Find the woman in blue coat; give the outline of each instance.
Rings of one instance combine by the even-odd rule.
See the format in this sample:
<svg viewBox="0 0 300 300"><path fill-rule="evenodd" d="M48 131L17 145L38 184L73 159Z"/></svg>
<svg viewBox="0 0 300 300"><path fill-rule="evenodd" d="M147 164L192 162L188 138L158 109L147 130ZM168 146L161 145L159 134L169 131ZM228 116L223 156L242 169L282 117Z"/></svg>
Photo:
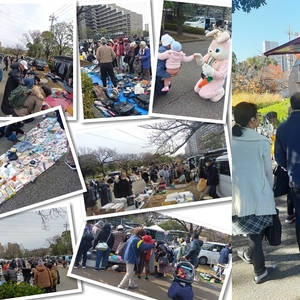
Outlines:
<svg viewBox="0 0 300 300"><path fill-rule="evenodd" d="M149 80L150 78L151 73L150 70L151 66L150 53L150 49L147 45L145 41L141 41L140 44L139 58L141 59L142 63L142 79L144 79Z"/></svg>
<svg viewBox="0 0 300 300"><path fill-rule="evenodd" d="M122 259L126 262L126 273L124 277L118 286L118 288L125 289L125 284L129 281L128 289L134 289L138 287L135 283L134 280L135 273L134 269L139 263L140 255L140 251L145 251L154 248L154 244L147 244L143 243L142 238L145 234L145 230L139 226L134 229L133 235L129 239L126 244L125 248L122 255Z"/></svg>

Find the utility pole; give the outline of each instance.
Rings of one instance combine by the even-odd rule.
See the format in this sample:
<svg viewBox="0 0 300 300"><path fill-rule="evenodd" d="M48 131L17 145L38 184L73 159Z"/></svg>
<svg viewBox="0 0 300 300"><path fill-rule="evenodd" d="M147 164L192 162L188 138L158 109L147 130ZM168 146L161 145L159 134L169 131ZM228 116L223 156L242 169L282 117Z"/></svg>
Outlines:
<svg viewBox="0 0 300 300"><path fill-rule="evenodd" d="M53 22L57 20L57 19L54 15L54 13L51 13L53 14L49 16L49 21L51 21L50 30L52 33Z"/></svg>
<svg viewBox="0 0 300 300"><path fill-rule="evenodd" d="M65 231L69 230L68 229L69 225L66 221L64 225L63 223L63 227L65 227Z"/></svg>
<svg viewBox="0 0 300 300"><path fill-rule="evenodd" d="M290 29L290 25L288 31L285 32L287 33L289 37L289 42L291 39L291 35L295 36L293 37L297 37L299 36L298 32L291 32ZM289 55L289 69L291 72L292 68L292 65L293 59L291 55Z"/></svg>

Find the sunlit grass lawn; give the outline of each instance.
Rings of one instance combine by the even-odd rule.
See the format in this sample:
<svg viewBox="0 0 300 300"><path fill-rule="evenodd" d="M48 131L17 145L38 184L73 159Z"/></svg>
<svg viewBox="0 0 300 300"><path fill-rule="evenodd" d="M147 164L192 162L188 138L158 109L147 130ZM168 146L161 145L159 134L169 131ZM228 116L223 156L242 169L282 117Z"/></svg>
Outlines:
<svg viewBox="0 0 300 300"><path fill-rule="evenodd" d="M236 106L239 102L250 102L256 104L258 109L262 116L266 114L271 111L277 112L277 118L279 123L287 119L288 113L288 109L290 106L290 102L289 98L283 99L280 94L260 94L234 93L232 96L232 107Z"/></svg>

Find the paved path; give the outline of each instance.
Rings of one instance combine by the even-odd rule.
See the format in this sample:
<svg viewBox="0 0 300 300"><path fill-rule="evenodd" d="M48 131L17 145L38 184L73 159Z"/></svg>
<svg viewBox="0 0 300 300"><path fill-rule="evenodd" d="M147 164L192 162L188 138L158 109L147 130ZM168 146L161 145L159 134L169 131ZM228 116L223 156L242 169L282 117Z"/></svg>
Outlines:
<svg viewBox="0 0 300 300"><path fill-rule="evenodd" d="M251 281L254 279L253 266L242 261L236 254L236 250L244 246L247 246L247 239L243 237L233 237L233 247L232 285L233 289L232 298L234 300L249 300L272 299L283 300L287 299L292 300L299 300L300 298L299 282L300 268L300 255L295 233L295 223L289 224L284 222L286 215L286 196L275 198L276 205L280 212L280 217L282 225L282 242L280 246L276 247L270 246L267 241L263 241L263 246L266 264L267 266L276 265L276 269L268 268L269 272L268 281L261 284L256 284Z"/></svg>
<svg viewBox="0 0 300 300"><path fill-rule="evenodd" d="M166 300L170 299L167 295L168 290L172 282L172 276L168 274L168 277L156 278L152 275L149 276L149 280L145 281L142 279L136 279L136 283L138 286L138 288L134 290L129 290L135 294L142 294L143 296L150 297L156 299L162 300ZM71 271L73 275L79 276L83 281L87 279L95 284L101 283L105 285L110 285L116 288L124 276L125 272L121 273L109 271L95 271L91 268L87 267L86 269L78 268ZM198 281L193 284L194 300L217 300L222 288L222 284L218 284L206 282ZM124 290L120 290L121 293Z"/></svg>

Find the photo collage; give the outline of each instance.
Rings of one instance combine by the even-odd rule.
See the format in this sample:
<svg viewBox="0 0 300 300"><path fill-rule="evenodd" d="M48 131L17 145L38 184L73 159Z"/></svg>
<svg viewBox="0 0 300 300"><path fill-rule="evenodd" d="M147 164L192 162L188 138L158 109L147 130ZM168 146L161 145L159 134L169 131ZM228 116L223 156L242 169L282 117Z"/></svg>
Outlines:
<svg viewBox="0 0 300 300"><path fill-rule="evenodd" d="M261 299L268 294L276 299L300 298L296 283L299 272L300 227L297 212L300 182L297 134L290 127L299 125L300 96L298 86L300 42L295 21L282 29L276 25L277 34L267 34L269 28L261 29L263 17L272 12L279 15L278 0L270 1L190 0L104 0L49 2L0 0L0 15L5 22L0 32L0 299L36 299L47 298L79 300L98 296L116 299L177 300L220 300ZM287 28L288 41L277 36ZM279 279L282 287L282 295L278 295Z"/></svg>

